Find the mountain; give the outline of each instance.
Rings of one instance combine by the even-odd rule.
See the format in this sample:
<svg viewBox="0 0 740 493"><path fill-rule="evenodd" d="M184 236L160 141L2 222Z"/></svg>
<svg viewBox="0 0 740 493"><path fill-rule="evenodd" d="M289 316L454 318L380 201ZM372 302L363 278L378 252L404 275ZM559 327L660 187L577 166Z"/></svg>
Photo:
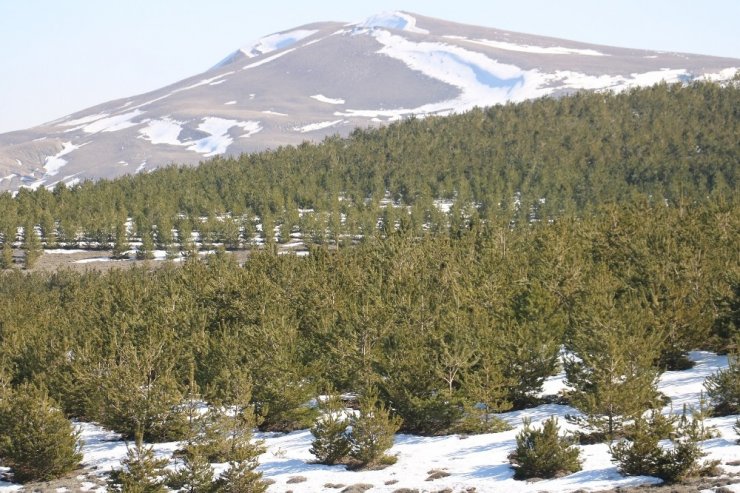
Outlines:
<svg viewBox="0 0 740 493"><path fill-rule="evenodd" d="M453 23L404 12L393 12L376 15L360 23L320 22L269 35L233 53L203 73L152 92L104 103L36 127L0 135L0 191L52 186L60 182L70 185L85 179L107 178L152 170L172 163L193 164L220 154L232 155L319 140L330 134L347 135L353 128L378 125L409 116L444 115L476 107L518 101L549 95L556 96L583 89L620 91L661 81L686 82L699 78L727 81L740 67L739 59L617 48Z"/></svg>

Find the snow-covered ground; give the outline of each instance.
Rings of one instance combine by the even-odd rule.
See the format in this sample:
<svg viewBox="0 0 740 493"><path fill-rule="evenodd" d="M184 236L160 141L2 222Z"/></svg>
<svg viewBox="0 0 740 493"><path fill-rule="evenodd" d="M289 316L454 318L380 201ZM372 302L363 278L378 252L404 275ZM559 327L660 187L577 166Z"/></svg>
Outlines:
<svg viewBox="0 0 740 493"><path fill-rule="evenodd" d="M466 436L423 437L399 434L389 453L398 457L397 463L383 470L371 471L348 471L342 466L327 466L310 463L314 459L309 450L312 437L308 430L284 434L257 434L265 441L266 451L260 458L260 469L265 477L274 481L267 491L274 492L289 490L296 492L333 491L327 485L373 484L372 492L391 492L401 488L416 489L420 491L437 491L448 488L456 492L475 486L475 492L566 492L578 490L593 491L661 482L654 477L623 477L612 462L606 444L582 446L583 471L561 478L534 482L515 481L506 456L515 448L515 436L521 428L523 418L529 417L535 426L553 415L559 417L562 430L573 430L575 426L565 421L565 414L579 414L575 409L564 405L548 404L531 409L506 413L500 416L516 429L502 433ZM691 352L690 358L697 363L691 370L663 373L659 383L659 390L672 399L672 405L666 406L664 413L680 413L684 404L698 406L705 378L717 370L727 366L727 357L705 352ZM119 465L126 454L126 444L118 440L117 435L91 423L78 423L84 442L84 467L102 476ZM726 473L740 474L740 466L730 466L726 463L740 459L740 446L733 428L737 416L708 419L706 424L716 427L720 436L703 442L702 447L708 454L707 459L718 459ZM545 384L544 393L555 394L565 388L565 377L561 374L550 378ZM158 456L169 457L177 447L178 443L164 443L153 446ZM430 471L445 471L449 476L429 481ZM0 492L14 491L18 486L0 482ZM740 480L728 490L740 492ZM306 479L301 482L287 482L299 476ZM213 465L218 474L226 465Z"/></svg>

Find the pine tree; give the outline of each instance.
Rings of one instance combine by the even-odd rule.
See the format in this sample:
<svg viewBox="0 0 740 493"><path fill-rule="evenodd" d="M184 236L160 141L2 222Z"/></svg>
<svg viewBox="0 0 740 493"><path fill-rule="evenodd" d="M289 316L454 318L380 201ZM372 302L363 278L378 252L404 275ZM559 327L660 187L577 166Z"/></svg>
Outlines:
<svg viewBox="0 0 740 493"><path fill-rule="evenodd" d="M154 253L153 251L155 246L154 243L151 230L146 230L141 233L141 243L136 253L136 258L139 260L150 260L154 258Z"/></svg>
<svg viewBox="0 0 740 493"><path fill-rule="evenodd" d="M721 416L736 414L740 413L740 352L728 354L728 367L718 371L707 378L704 384L715 414ZM740 337L735 338L740 340Z"/></svg>
<svg viewBox="0 0 740 493"><path fill-rule="evenodd" d="M398 417L391 416L390 411L378 401L377 393L371 392L361 399L359 414L354 416L350 420L352 430L350 439L351 443L350 457L356 462L358 467L365 467L375 464L391 464L396 461L394 457L384 455L385 451L393 446L395 434L401 427L402 420Z"/></svg>
<svg viewBox="0 0 740 493"><path fill-rule="evenodd" d="M571 395L573 404L586 414L589 427L596 431L598 437L611 439L621 433L623 420L639 416L648 409L656 405L658 396L656 385L659 372L655 365L660 355L661 343L661 334L652 328L650 314L634 299L618 299L612 284L604 277L595 277L596 281L601 283L592 288L592 297L589 304L583 308L577 330L570 343L575 356L565 360L565 368L568 382L574 389Z"/></svg>
<svg viewBox="0 0 740 493"><path fill-rule="evenodd" d="M513 403L508 399L511 380L503 375L501 364L494 362L491 356L485 356L475 371L466 376L464 383L464 389L469 401L474 405L468 405L466 410L467 418L457 427L459 432L468 433L488 433L502 431L510 429L506 423L490 414L503 412L511 409Z"/></svg>
<svg viewBox="0 0 740 493"><path fill-rule="evenodd" d="M32 269L35 265L42 253L42 249L40 241L34 225L30 222L27 222L24 227L24 237L22 247L25 253L24 262L24 269Z"/></svg>
<svg viewBox="0 0 740 493"><path fill-rule="evenodd" d="M517 448L508 457L515 471L515 479L541 478L545 479L573 473L581 470L580 449L573 445L573 441L559 434L559 429L556 418L553 416L542 423L542 428L538 430L531 427L531 423L528 419L524 419L524 429L516 436Z"/></svg>
<svg viewBox="0 0 740 493"><path fill-rule="evenodd" d="M57 406L49 397L45 389L33 385L25 384L18 389L5 392L6 396L0 395L0 453L6 466L11 467L15 480L22 483L30 481L47 481L63 475L75 469L81 461L79 434Z"/></svg>
<svg viewBox="0 0 740 493"><path fill-rule="evenodd" d="M315 456L318 463L330 465L340 463L346 460L351 450L351 440L348 432L349 420L341 400L338 395L330 394L324 402L320 403L321 414L310 430L314 438L309 452Z"/></svg>
<svg viewBox="0 0 740 493"><path fill-rule="evenodd" d="M256 461L243 460L245 461L233 461L229 463L229 467L221 474L215 484L217 493L263 493L267 490L268 484L262 481L262 473L255 471L256 465Z"/></svg>
<svg viewBox="0 0 740 493"><path fill-rule="evenodd" d="M166 474L166 467L169 461L164 458L157 458L151 446L147 447L143 443L140 433L137 433L134 447L127 445L127 457L121 462L122 468L113 470L108 481L108 486L114 491L125 493L163 493L167 491L164 485Z"/></svg>
<svg viewBox="0 0 740 493"><path fill-rule="evenodd" d="M645 475L658 477L669 483L674 483L693 476L708 474L715 470L718 462L700 463L699 461L705 454L698 445L698 437L685 428L680 427L669 434L673 445L671 449L663 449L658 442L664 438L661 432L664 427L655 425L656 420L663 420L659 412L654 411L649 418L641 416L635 419L626 438L621 440L610 447L613 459L617 463L621 473L627 475Z"/></svg>
<svg viewBox="0 0 740 493"><path fill-rule="evenodd" d="M181 492L194 493L211 493L214 489L214 472L212 467L205 456L193 450L189 450L184 454L182 467L168 475L167 484L169 487Z"/></svg>
<svg viewBox="0 0 740 493"><path fill-rule="evenodd" d="M126 224L124 219L122 219L117 222L115 227L114 244L112 249L111 258L116 259L128 259L128 251L130 247L128 239Z"/></svg>
<svg viewBox="0 0 740 493"><path fill-rule="evenodd" d="M0 269L10 269L13 265L13 249L11 241L6 239L3 243L2 249L0 252Z"/></svg>

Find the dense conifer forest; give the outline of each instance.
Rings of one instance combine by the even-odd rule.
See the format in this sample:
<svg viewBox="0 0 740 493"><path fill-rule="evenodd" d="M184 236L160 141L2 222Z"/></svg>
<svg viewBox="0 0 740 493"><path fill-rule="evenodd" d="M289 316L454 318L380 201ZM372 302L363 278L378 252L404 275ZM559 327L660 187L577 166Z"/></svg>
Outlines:
<svg viewBox="0 0 740 493"><path fill-rule="evenodd" d="M195 168L175 167L121 179L0 195L0 235L5 251L20 245L32 256L44 245L124 247L131 243L184 251L223 246L204 260L190 254L183 264L165 263L157 270L144 263L127 270L27 272L15 266L0 273L0 414L4 395L34 386L69 416L99 422L133 439L138 433L147 441L187 438L189 430L185 403L195 395L211 403L243 406L246 394L260 429L284 431L313 426L317 410L305 404L320 394L350 393L373 396L404 431L425 435L495 431L504 426L494 413L536 405L543 380L558 371L558 356L565 351L570 403L585 413L594 440L623 437L625 421L661 404L655 381L662 371L690 366L686 353L694 349L737 351L740 283L740 204L737 193L740 150L740 86L697 83L688 85L662 85L621 94L588 93L484 109L444 118L412 119L374 130L357 130L349 137L233 158L219 158ZM307 256L280 255L274 243L300 231L311 253ZM241 266L227 250L253 250ZM198 231L201 244L190 244L191 231Z"/></svg>

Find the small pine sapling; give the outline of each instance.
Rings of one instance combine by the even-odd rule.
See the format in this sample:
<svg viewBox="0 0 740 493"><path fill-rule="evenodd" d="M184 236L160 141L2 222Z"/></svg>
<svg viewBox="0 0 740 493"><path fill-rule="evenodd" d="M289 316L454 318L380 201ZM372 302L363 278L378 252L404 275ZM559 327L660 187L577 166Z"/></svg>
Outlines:
<svg viewBox="0 0 740 493"><path fill-rule="evenodd" d="M319 404L322 414L316 421L310 430L314 438L309 451L315 456L318 463L329 465L345 462L351 451L351 444L348 430L349 420L341 400L337 395L330 395L327 400Z"/></svg>
<svg viewBox="0 0 740 493"><path fill-rule="evenodd" d="M713 414L720 416L725 416L740 413L740 354L730 354L728 357L728 367L708 376L704 384L706 389L709 400L713 407Z"/></svg>
<svg viewBox="0 0 740 493"><path fill-rule="evenodd" d="M350 421L352 429L351 434L351 447L350 456L355 462L354 467L361 468L378 465L389 465L395 462L395 457L384 455L385 451L393 445L395 433L400 429L402 422L400 417L392 416L389 410L379 402L377 394L369 393L362 399L359 414L352 417Z"/></svg>
<svg viewBox="0 0 740 493"><path fill-rule="evenodd" d="M210 493L214 488L214 472L212 467L205 456L192 450L187 452L183 458L183 466L176 471L169 473L167 479L167 486L180 492L195 493Z"/></svg>
<svg viewBox="0 0 740 493"><path fill-rule="evenodd" d="M111 471L107 486L113 491L131 493L163 493L167 491L164 485L166 474L166 467L169 461L164 458L157 458L151 446L144 446L141 435L137 432L134 447L127 446L127 456L121 463L123 468Z"/></svg>
<svg viewBox="0 0 740 493"><path fill-rule="evenodd" d="M645 475L658 477L669 483L674 483L690 477L708 475L716 472L717 462L698 462L705 454L699 446L696 431L699 425L693 424L677 426L671 437L673 448L665 449L660 446L659 442L663 437L659 431L662 427L653 425L661 419L659 411L653 411L649 417L637 417L629 430L629 435L610 447L613 459L618 465L619 471L626 475Z"/></svg>
<svg viewBox="0 0 740 493"><path fill-rule="evenodd" d="M544 421L541 429L535 429L531 427L531 420L524 419L524 429L516 436L517 448L509 456L509 460L515 471L514 478L521 480L532 478L551 478L567 475L581 470L580 450L569 437L560 435L556 416Z"/></svg>

